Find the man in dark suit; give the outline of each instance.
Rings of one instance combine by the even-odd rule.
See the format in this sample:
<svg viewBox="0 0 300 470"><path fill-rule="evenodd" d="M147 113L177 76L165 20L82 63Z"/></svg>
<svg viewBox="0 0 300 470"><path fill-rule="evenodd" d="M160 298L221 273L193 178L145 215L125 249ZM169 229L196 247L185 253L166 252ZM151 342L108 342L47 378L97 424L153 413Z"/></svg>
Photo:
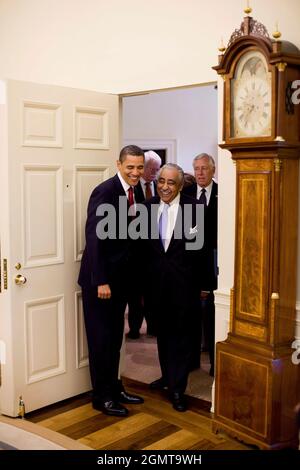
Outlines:
<svg viewBox="0 0 300 470"><path fill-rule="evenodd" d="M93 407L107 414L121 417L128 415L128 410L121 403L133 404L142 403L142 398L127 394L118 378L119 361L124 329L124 313L128 298L128 293L134 283L130 275L134 267L133 246L135 242L128 237L128 224L134 213L135 204L133 190L143 173L144 165L144 153L139 147L133 145L122 148L117 164L119 172L114 176L103 182L95 188L89 200L86 227L86 246L83 254L78 283L82 286L82 296L85 322L89 352L89 360L91 379L93 391Z"/></svg>
<svg viewBox="0 0 300 470"><path fill-rule="evenodd" d="M187 384L192 351L191 343L193 328L193 316L199 302L202 275L207 281L206 268L207 264L202 252L201 230L203 230L203 219L201 215L202 208L200 203L194 199L180 193L183 185L184 177L182 169L177 165L169 163L163 166L159 174L157 183L158 197L154 197L145 203L148 213L148 238L142 242L145 246L145 254L149 271L148 282L152 290L157 313L157 341L159 360L162 374L161 378L149 384L151 389L161 389L167 387L174 407L177 411L184 411L188 408L184 394ZM159 238L152 229L159 226Z"/></svg>
<svg viewBox="0 0 300 470"><path fill-rule="evenodd" d="M147 335L152 336L156 336L155 319L155 315L151 306L151 294L149 295L147 291L147 285L144 278L144 267L139 261L136 267L136 277L137 289L131 292L128 304L128 320L129 330L126 336L131 339L138 339L140 335L140 329L142 325L143 319L145 317L147 325ZM134 189L136 202L139 203L149 199L157 194L156 183L157 175L161 165L161 157L155 152L151 150L145 152L145 158L144 173L139 182Z"/></svg>
<svg viewBox="0 0 300 470"><path fill-rule="evenodd" d="M200 360L202 337L203 336L208 349L211 366L209 375L214 376L215 327L215 317L214 290L217 289L217 239L218 185L213 179L215 172L215 161L210 155L203 153L196 156L193 161L194 173L196 179L196 183L184 189L185 194L189 195L197 199L205 205L205 236L204 245L208 255L211 268L213 275L213 284L211 289L204 287L201 293L201 299L199 311L196 319L196 323L194 343L194 351L192 363L192 369L200 368Z"/></svg>

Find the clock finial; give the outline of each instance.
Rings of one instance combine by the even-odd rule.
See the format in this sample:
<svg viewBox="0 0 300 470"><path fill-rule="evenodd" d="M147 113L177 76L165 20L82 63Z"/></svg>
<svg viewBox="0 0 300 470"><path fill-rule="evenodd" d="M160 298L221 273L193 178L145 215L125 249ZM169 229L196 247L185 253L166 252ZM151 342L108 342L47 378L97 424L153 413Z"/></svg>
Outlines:
<svg viewBox="0 0 300 470"><path fill-rule="evenodd" d="M244 9L244 13L248 15L252 12L252 9L249 5L249 0L247 0L247 4L245 8Z"/></svg>
<svg viewBox="0 0 300 470"><path fill-rule="evenodd" d="M276 22L275 26L275 30L272 35L275 40L277 40L281 37L281 33L278 29L278 22Z"/></svg>
<svg viewBox="0 0 300 470"><path fill-rule="evenodd" d="M226 49L226 47L225 47L223 42L223 38L221 37L220 47L219 45L218 49L221 54L223 54Z"/></svg>

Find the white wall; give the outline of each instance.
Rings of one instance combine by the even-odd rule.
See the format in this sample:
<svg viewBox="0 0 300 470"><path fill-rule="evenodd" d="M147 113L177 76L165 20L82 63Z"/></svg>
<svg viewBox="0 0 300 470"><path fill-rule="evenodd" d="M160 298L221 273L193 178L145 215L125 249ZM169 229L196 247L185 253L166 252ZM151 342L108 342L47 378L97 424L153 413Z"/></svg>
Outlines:
<svg viewBox="0 0 300 470"><path fill-rule="evenodd" d="M217 63L218 48L222 35L226 43L235 28L240 26L246 0L125 0L0 0L0 78L10 78L118 93L142 90L157 89L216 81L216 73L210 68ZM300 14L300 0L250 0L253 17L264 23L271 34L277 20L284 39L288 39L300 46L299 26Z"/></svg>
<svg viewBox="0 0 300 470"><path fill-rule="evenodd" d="M217 100L218 94L213 85L199 87L147 94L147 95L127 97L123 99L123 132L124 140L133 142L137 139L159 139L164 140L175 139L177 150L177 163L186 171L193 172L192 165L193 157L204 151L217 158L218 148L218 133Z"/></svg>
<svg viewBox="0 0 300 470"><path fill-rule="evenodd" d="M219 148L218 157L219 184L218 189L218 263L219 267L218 290L215 295L216 315L215 338L217 342L226 339L229 328L230 304L230 290L233 286L234 276L234 254L235 232L235 189L236 185L235 172L235 167L230 152ZM218 82L218 126L219 142L222 141L223 105L223 96L224 84L223 79L219 77Z"/></svg>

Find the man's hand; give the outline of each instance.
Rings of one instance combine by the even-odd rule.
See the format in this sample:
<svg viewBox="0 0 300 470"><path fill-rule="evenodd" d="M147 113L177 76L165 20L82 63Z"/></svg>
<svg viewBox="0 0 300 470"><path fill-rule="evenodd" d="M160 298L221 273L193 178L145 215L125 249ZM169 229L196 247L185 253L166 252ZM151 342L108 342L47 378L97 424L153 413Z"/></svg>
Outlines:
<svg viewBox="0 0 300 470"><path fill-rule="evenodd" d="M111 290L109 284L104 284L106 285L102 285L98 286L98 298L103 299L110 299L111 297Z"/></svg>

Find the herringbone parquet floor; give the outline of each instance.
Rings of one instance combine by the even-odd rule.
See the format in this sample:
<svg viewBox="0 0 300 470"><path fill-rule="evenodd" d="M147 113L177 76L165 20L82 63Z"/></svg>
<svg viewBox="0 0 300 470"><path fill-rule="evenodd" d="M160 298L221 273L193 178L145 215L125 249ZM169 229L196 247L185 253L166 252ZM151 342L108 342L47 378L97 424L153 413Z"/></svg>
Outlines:
<svg viewBox="0 0 300 470"><path fill-rule="evenodd" d="M54 430L94 449L117 450L247 450L254 448L245 445L221 433L216 435L211 430L212 417L209 411L210 404L206 402L192 398L189 399L189 411L182 413L176 412L168 400L165 392L150 391L146 385L128 379L124 381L128 391L142 395L145 400L145 404L128 406L129 416L125 418L110 417L92 408L90 401L90 396L86 394L31 413L27 419L49 429Z"/></svg>

